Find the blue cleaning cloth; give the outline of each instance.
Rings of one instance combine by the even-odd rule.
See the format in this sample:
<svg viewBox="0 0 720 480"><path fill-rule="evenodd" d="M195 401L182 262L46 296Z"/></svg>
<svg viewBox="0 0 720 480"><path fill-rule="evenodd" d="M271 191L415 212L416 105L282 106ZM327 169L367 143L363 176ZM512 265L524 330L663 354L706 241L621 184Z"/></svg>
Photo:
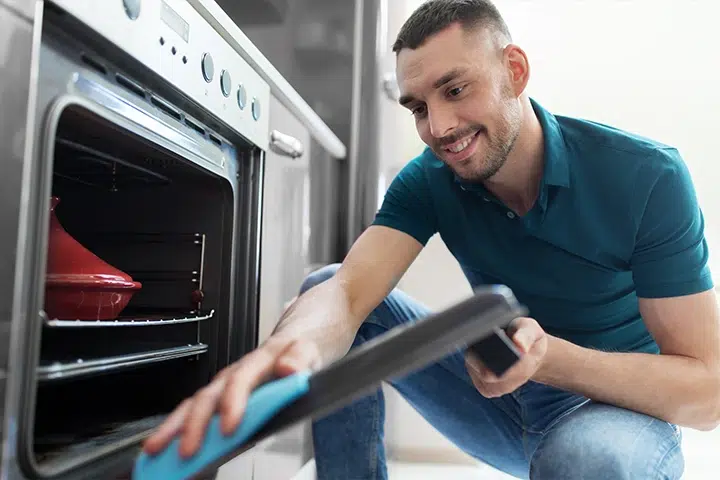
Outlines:
<svg viewBox="0 0 720 480"><path fill-rule="evenodd" d="M227 436L222 433L219 414L215 414L211 419L201 446L194 456L186 459L179 455L179 438L174 438L165 450L152 457L144 452L136 460L132 480L184 480L191 477L219 459L239 448L259 430L276 414L287 405L308 392L310 372L300 372L262 385L251 393L243 417L236 431Z"/></svg>

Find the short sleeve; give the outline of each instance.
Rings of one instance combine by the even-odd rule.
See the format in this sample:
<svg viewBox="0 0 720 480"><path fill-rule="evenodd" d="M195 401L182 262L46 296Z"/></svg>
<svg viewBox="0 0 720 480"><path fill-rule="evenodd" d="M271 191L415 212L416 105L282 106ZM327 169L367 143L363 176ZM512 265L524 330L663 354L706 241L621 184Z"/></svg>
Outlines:
<svg viewBox="0 0 720 480"><path fill-rule="evenodd" d="M393 180L386 193L382 204L373 221L373 225L381 225L401 231L410 235L423 245L427 245L428 240L437 232L437 223L431 195L431 190L422 163L421 156L406 165Z"/></svg>
<svg viewBox="0 0 720 480"><path fill-rule="evenodd" d="M668 149L657 151L661 158L651 168L652 186L642 202L644 206L639 215L639 224L634 251L630 263L638 297L653 298L680 296L706 291L714 286L708 264L709 252L704 233L704 219L689 171L677 151Z"/></svg>

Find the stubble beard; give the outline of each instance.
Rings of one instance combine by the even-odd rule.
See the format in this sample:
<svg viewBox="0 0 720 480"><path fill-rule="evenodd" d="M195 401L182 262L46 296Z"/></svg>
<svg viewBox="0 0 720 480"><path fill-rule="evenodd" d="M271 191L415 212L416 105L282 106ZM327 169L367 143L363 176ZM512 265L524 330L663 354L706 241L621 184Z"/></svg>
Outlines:
<svg viewBox="0 0 720 480"><path fill-rule="evenodd" d="M521 121L519 109L516 104L509 104L507 113L496 135L490 136L486 129L481 129L479 135L484 136L488 146L482 150L478 149L473 156L468 159L459 167L448 166L463 180L473 183L480 183L488 180L494 176L506 163L510 153L513 149L520 133Z"/></svg>

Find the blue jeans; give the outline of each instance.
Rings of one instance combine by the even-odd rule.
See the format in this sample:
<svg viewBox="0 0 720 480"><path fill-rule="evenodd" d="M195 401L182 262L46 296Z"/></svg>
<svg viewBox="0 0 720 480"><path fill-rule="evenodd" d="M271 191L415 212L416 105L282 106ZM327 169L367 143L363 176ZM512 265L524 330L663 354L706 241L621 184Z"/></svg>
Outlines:
<svg viewBox="0 0 720 480"><path fill-rule="evenodd" d="M466 453L481 461L518 478L557 480L572 479L594 480L655 479L679 479L684 469L680 430L675 426L653 417L605 404L593 402L581 396L531 381L512 393L498 398L486 399L476 390L466 370L463 354L459 351L416 372L389 382L431 425ZM384 400L382 389L314 422L313 439L318 480L371 480L388 478L384 447ZM429 314L429 310L396 288L367 318L358 331L353 348L401 324L414 321ZM338 265L330 265L311 274L301 287L301 293L328 279L337 271Z"/></svg>

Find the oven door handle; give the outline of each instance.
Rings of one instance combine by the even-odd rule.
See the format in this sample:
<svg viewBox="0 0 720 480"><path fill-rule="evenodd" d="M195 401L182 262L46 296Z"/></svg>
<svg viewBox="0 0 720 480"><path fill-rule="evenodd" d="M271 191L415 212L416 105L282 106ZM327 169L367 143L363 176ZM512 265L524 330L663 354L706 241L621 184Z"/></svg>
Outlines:
<svg viewBox="0 0 720 480"><path fill-rule="evenodd" d="M304 152L304 147L301 141L289 135L280 132L276 130L273 130L270 135L270 146L272 150L281 155L287 156L295 159L301 157Z"/></svg>

